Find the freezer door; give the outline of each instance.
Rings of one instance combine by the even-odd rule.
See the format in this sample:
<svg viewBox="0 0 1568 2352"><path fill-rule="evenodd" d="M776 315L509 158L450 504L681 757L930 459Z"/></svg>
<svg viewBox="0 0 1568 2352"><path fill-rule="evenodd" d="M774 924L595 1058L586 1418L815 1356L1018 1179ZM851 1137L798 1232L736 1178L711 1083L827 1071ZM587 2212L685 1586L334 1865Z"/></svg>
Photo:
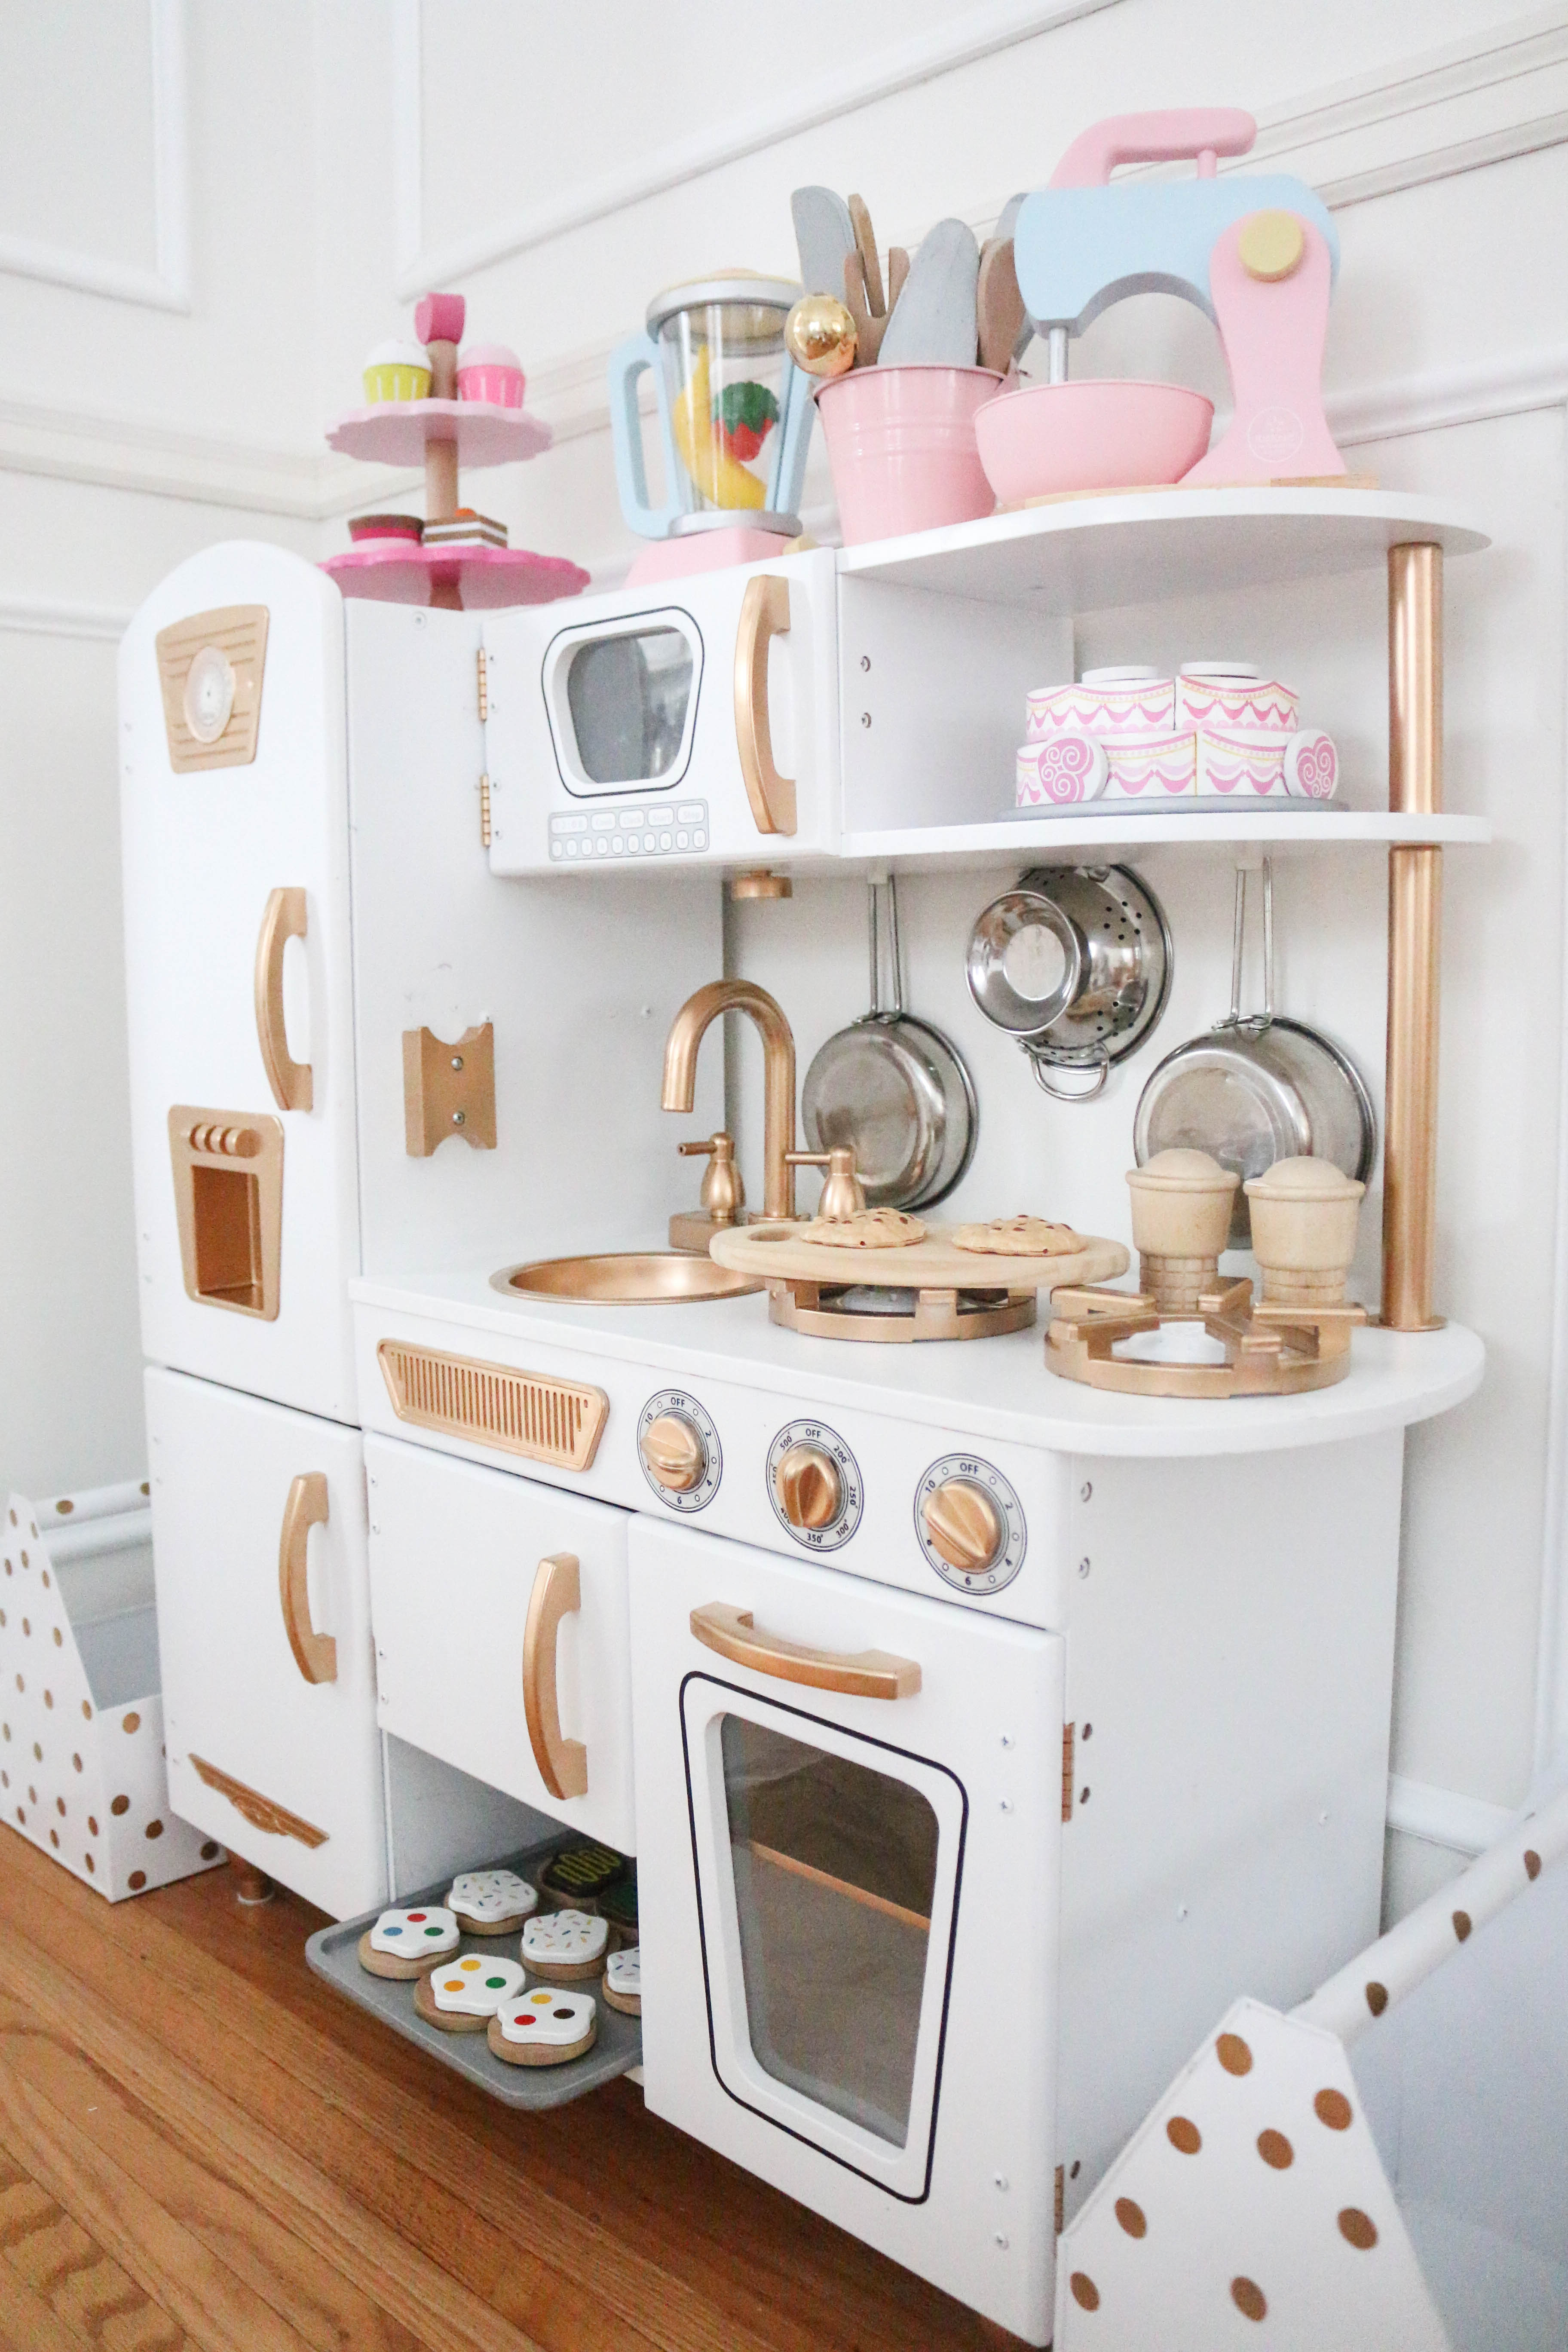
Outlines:
<svg viewBox="0 0 1568 2352"><path fill-rule="evenodd" d="M134 1175L143 1343L154 1360L342 1421L355 1417L345 1282L358 1268L342 597L316 568L276 548L230 542L181 565L139 611L122 643L120 667L125 920ZM186 712L204 725L203 681L221 719L229 685L237 694L226 729L206 748L191 735Z"/></svg>
<svg viewBox="0 0 1568 2352"><path fill-rule="evenodd" d="M1026 2338L1046 2340L1051 2292L1063 1667L1062 1640L809 1564L789 1562L698 1532L638 1521L632 1528L630 1577L647 2101L653 2109Z"/></svg>
<svg viewBox="0 0 1568 2352"><path fill-rule="evenodd" d="M338 1918L386 1901L385 1836L368 1600L363 1461L359 1432L156 1368L145 1374L155 1563L170 1798L177 1812Z"/></svg>
<svg viewBox="0 0 1568 2352"><path fill-rule="evenodd" d="M364 1441L370 1510L371 1586L381 1723L386 1731L625 1853L636 1851L626 1576L627 1513L551 1487L373 1434Z"/></svg>

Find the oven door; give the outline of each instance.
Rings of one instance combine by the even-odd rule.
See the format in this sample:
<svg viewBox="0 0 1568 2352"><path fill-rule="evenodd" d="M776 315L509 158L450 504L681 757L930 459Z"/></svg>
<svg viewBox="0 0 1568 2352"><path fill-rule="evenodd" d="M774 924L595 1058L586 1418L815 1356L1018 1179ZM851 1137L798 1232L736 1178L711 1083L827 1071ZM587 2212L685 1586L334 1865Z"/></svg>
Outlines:
<svg viewBox="0 0 1568 2352"><path fill-rule="evenodd" d="M649 2106L1026 2336L1043 2341L1051 2260L1062 1682L1060 1638L704 1535L635 1521L630 1579L647 2095Z"/></svg>

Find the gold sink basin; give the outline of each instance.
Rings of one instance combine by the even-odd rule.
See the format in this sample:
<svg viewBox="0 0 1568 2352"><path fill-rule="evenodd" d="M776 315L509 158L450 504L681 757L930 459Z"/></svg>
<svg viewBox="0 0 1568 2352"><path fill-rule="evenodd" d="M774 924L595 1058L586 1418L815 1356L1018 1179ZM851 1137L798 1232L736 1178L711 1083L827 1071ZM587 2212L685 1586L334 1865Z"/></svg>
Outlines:
<svg viewBox="0 0 1568 2352"><path fill-rule="evenodd" d="M585 1303L672 1303L734 1297L754 1294L765 1286L760 1278L723 1267L706 1255L676 1252L646 1252L570 1256L530 1263L503 1270L491 1277L492 1286L500 1291Z"/></svg>

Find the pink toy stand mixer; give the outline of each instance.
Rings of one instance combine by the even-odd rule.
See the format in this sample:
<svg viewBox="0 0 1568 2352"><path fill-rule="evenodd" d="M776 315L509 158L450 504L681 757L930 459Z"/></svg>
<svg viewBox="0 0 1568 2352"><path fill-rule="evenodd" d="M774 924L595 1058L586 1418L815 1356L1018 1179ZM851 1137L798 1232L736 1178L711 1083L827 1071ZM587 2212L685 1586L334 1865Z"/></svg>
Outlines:
<svg viewBox="0 0 1568 2352"><path fill-rule="evenodd" d="M1347 472L1323 415L1321 381L1329 301L1339 257L1337 234L1321 198L1300 180L1282 174L1216 176L1216 158L1247 153L1257 135L1255 119L1238 109L1166 110L1108 119L1083 133L1067 152L1047 188L1023 199L1014 231L1018 285L1035 330L1049 339L1051 385L1068 383L1068 341L1123 295L1150 291L1173 292L1194 303L1216 323L1236 403L1231 423L1220 441L1181 478L1185 485L1333 479ZM1195 180L1110 182L1120 164L1195 160Z"/></svg>

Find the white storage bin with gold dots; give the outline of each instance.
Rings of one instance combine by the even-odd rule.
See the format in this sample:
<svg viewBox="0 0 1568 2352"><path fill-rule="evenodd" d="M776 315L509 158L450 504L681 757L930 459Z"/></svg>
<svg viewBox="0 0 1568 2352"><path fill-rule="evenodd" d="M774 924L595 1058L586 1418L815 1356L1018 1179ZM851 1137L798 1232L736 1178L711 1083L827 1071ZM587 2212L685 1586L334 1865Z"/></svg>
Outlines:
<svg viewBox="0 0 1568 2352"><path fill-rule="evenodd" d="M131 1482L34 1502L13 1492L0 1530L0 1820L113 1902L217 1865L226 1860L226 1849L170 1812L167 1789L153 1580L151 1515L146 1483Z"/></svg>

